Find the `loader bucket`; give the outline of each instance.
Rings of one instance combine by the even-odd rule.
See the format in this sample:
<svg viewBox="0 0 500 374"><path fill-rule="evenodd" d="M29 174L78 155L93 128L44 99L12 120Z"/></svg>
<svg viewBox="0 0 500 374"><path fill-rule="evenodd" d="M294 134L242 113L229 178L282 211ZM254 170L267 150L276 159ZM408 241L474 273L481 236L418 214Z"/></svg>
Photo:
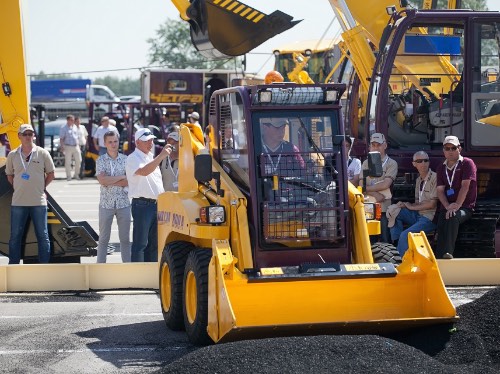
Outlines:
<svg viewBox="0 0 500 374"><path fill-rule="evenodd" d="M209 270L209 300L208 333L215 342L221 342L251 338L274 337L278 336L347 333L388 333L418 326L452 322L457 319L455 309L448 296L439 272L437 262L423 233L412 236L410 247L401 265L396 268L391 264L356 264L341 266L338 271L301 274L286 268L274 268L251 274L238 272L227 257L227 250L215 248Z"/></svg>
<svg viewBox="0 0 500 374"><path fill-rule="evenodd" d="M187 13L190 18L192 42L199 52L208 59L215 59L243 55L272 37L291 28L300 21L293 21L292 17L280 11L276 11L269 15L263 13L238 1L208 0L197 0L188 8Z"/></svg>

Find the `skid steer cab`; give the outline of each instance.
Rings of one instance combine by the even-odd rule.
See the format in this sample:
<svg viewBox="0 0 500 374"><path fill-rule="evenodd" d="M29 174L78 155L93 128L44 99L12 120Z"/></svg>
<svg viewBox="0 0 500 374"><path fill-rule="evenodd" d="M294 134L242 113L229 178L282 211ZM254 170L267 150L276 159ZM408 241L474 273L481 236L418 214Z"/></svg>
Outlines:
<svg viewBox="0 0 500 374"><path fill-rule="evenodd" d="M217 91L211 96L208 128L203 135L199 127L181 125L178 191L160 194L158 206L158 223L161 309L167 326L174 330L185 329L192 343L203 344L247 338L289 335L386 331L426 324L449 322L457 317L446 292L431 248L423 233L411 234L409 249L402 262L391 245L379 243L370 245L370 234L379 234L376 206L366 204L362 193L347 181L347 160L342 141L344 134L340 102L346 86L336 84L316 85L296 85L289 82L269 85L237 87ZM369 154L370 174L377 175L381 169L380 154Z"/></svg>

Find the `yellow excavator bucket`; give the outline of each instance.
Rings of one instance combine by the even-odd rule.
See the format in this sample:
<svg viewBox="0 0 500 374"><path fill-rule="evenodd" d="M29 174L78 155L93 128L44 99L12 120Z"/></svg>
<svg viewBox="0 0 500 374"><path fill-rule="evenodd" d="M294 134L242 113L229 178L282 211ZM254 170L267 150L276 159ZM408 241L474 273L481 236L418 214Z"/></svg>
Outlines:
<svg viewBox="0 0 500 374"><path fill-rule="evenodd" d="M365 333L388 332L423 325L451 322L457 319L455 309L449 298L441 278L436 260L424 233L410 234L409 249L403 258L403 263L396 268L391 264L361 264L343 265L343 274L327 271L302 277L295 274L286 274L286 270L281 268L261 269L259 274L244 274L238 271L226 241L214 240L213 255L209 268L209 307L208 334L216 342L270 336L341 333Z"/></svg>
<svg viewBox="0 0 500 374"><path fill-rule="evenodd" d="M293 21L292 17L280 11L276 11L269 15L263 13L238 1L230 0L194 0L186 11L191 27L191 36L193 44L204 57L212 59L243 55L261 44L270 38L292 27L300 21Z"/></svg>

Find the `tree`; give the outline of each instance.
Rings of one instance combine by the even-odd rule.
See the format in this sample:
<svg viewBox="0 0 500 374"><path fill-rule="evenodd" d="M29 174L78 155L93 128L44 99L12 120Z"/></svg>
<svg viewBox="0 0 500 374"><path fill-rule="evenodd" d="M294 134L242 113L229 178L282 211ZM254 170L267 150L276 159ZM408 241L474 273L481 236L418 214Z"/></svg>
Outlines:
<svg viewBox="0 0 500 374"><path fill-rule="evenodd" d="M234 69L235 59L238 60L238 58L214 61L205 59L199 54L191 42L189 25L186 21L168 19L156 32L156 38L151 38L146 41L150 44L150 51L149 60L150 64L159 64L171 68L176 68L180 69L185 68L214 69Z"/></svg>
<svg viewBox="0 0 500 374"><path fill-rule="evenodd" d="M104 77L96 78L94 81L95 84L105 85L109 87L115 94L119 96L128 95L140 95L140 85L139 72L138 74L138 78L136 79L127 78L121 79L109 75Z"/></svg>

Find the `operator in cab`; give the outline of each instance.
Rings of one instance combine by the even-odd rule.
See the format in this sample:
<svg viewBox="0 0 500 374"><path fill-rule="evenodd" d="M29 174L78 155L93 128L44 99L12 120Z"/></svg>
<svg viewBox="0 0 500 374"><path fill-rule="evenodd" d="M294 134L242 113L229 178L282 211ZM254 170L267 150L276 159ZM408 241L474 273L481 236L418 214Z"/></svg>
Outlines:
<svg viewBox="0 0 500 374"><path fill-rule="evenodd" d="M289 125L288 119L283 118L262 118L260 121L261 125L262 143L262 150L265 155L265 168L266 174L273 175L278 175L282 177L296 176L300 176L305 168L305 163L302 157L300 156L298 147L290 142L285 140L285 136L286 130Z"/></svg>

